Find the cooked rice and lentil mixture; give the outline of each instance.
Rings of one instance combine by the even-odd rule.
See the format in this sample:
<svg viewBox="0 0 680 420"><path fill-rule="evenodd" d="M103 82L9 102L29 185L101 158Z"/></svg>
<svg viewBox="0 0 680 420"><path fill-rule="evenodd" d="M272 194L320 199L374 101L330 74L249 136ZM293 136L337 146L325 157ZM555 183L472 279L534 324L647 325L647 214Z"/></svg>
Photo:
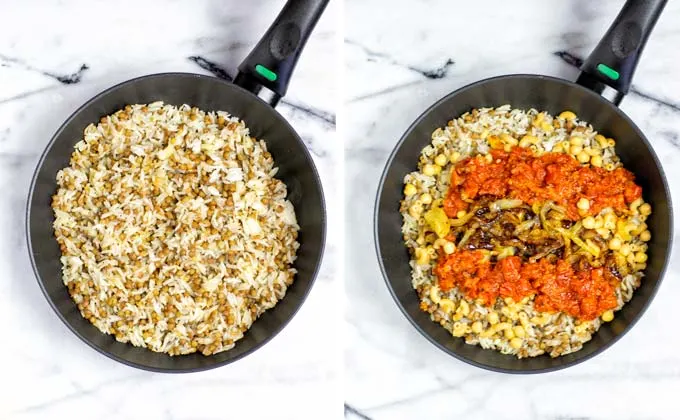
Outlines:
<svg viewBox="0 0 680 420"><path fill-rule="evenodd" d="M57 174L58 189L52 200L55 233L62 252L63 280L83 316L104 333L114 335L117 340L171 355L199 352L210 355L232 348L259 315L282 299L296 272L292 265L296 257L298 227L292 204L286 198L286 185L275 177L277 170L264 142L251 137L245 123L225 112L207 112L185 105L178 107L157 102L147 105L131 105L86 127L83 140L77 142L68 167Z"/></svg>
<svg viewBox="0 0 680 420"><path fill-rule="evenodd" d="M645 221L651 213L651 206L643 201L641 188L635 184L633 174L623 168L615 152L615 140L601 135L569 110L555 116L532 109L525 111L505 105L497 108L474 109L434 131L431 143L422 150L417 171L406 175L403 200L401 204L403 238L411 253L412 283L420 298L422 310L456 337L463 337L467 343L522 358L547 354L554 357L580 350L604 322L610 322L640 284L647 258L647 243L651 236Z"/></svg>

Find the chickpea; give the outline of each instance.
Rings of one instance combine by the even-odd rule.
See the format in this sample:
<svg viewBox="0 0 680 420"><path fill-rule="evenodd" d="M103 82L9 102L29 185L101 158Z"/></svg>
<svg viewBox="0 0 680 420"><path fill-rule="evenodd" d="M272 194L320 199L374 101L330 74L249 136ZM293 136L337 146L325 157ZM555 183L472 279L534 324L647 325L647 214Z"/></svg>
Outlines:
<svg viewBox="0 0 680 420"><path fill-rule="evenodd" d="M510 340L510 346L514 349L519 349L521 348L523 344L523 340L520 338L516 337Z"/></svg>
<svg viewBox="0 0 680 420"><path fill-rule="evenodd" d="M614 315L613 311L609 310L607 311L605 311L601 316L602 321L606 322L610 322L614 319Z"/></svg>
<svg viewBox="0 0 680 420"><path fill-rule="evenodd" d="M651 234L649 230L646 230L642 232L639 237L641 241L646 242L650 241L651 239Z"/></svg>
<svg viewBox="0 0 680 420"><path fill-rule="evenodd" d="M584 151L589 157L598 156L601 154L601 150L590 147L586 147L585 146Z"/></svg>
<svg viewBox="0 0 680 420"><path fill-rule="evenodd" d="M434 160L435 164L441 167L445 166L448 161L448 160L446 156L442 154L440 154L436 156Z"/></svg>
<svg viewBox="0 0 680 420"><path fill-rule="evenodd" d="M647 203L643 203L638 209L639 213L643 215L648 216L651 214L651 206Z"/></svg>
<svg viewBox="0 0 680 420"><path fill-rule="evenodd" d="M631 252L630 245L626 243L622 245L619 251L622 256L627 257Z"/></svg>
<svg viewBox="0 0 680 420"><path fill-rule="evenodd" d="M563 119L569 121L576 119L576 115L574 112L565 110L558 115L558 118Z"/></svg>
<svg viewBox="0 0 680 420"><path fill-rule="evenodd" d="M569 149L569 152L570 154L575 156L582 152L582 150L583 150L581 146L572 145Z"/></svg>
<svg viewBox="0 0 680 420"><path fill-rule="evenodd" d="M504 335L506 339L510 340L516 337L512 328L509 328L504 330Z"/></svg>
<svg viewBox="0 0 680 420"><path fill-rule="evenodd" d="M615 230L616 228L617 216L613 213L609 213L604 216L603 221L603 227L606 229L611 230Z"/></svg>
<svg viewBox="0 0 680 420"><path fill-rule="evenodd" d="M569 143L573 146L579 146L579 147L583 146L584 142L584 140L582 137L576 136L572 136L571 138L570 136Z"/></svg>
<svg viewBox="0 0 680 420"><path fill-rule="evenodd" d="M602 157L598 155L594 156L592 156L590 160L592 166L600 168L604 165L603 164Z"/></svg>
<svg viewBox="0 0 680 420"><path fill-rule="evenodd" d="M587 217L583 219L582 224L585 229L595 229L596 221L595 223L595 218L591 216L587 216Z"/></svg>
<svg viewBox="0 0 680 420"><path fill-rule="evenodd" d="M622 243L619 237L613 237L609 242L608 246L610 250L620 250L622 246Z"/></svg>
<svg viewBox="0 0 680 420"><path fill-rule="evenodd" d="M436 166L437 165L427 164L423 166L422 171L424 175L429 176L433 176L437 173Z"/></svg>
<svg viewBox="0 0 680 420"><path fill-rule="evenodd" d="M639 252L635 254L634 261L637 263L646 263L646 262L648 258L646 253L642 252Z"/></svg>
<svg viewBox="0 0 680 420"><path fill-rule="evenodd" d="M500 320L498 314L495 312L489 312L488 316L487 314L487 319L490 324L493 325L498 324Z"/></svg>

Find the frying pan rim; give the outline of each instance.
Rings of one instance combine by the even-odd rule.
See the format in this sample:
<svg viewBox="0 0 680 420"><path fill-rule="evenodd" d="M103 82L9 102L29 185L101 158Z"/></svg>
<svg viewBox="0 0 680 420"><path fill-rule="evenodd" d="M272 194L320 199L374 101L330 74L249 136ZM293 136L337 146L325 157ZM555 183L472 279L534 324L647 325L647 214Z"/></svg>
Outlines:
<svg viewBox="0 0 680 420"><path fill-rule="evenodd" d="M160 373L189 373L205 371L221 367L237 361L255 352L267 344L285 328L297 314L307 299L315 283L325 255L327 228L327 220L326 203L322 183L317 169L310 152L295 129L290 124L279 112L253 93L229 81L212 76L188 72L164 72L145 75L130 79L116 84L96 94L75 110L57 129L45 147L35 168L32 176L27 199L25 217L25 230L27 241L27 247L32 269L43 295L60 320L82 341L97 352L111 359L128 366L142 370ZM97 346L72 326L58 309L46 290L45 283L37 269L31 237L31 216L32 200L38 175L49 153L64 130L71 122L95 101L112 93L127 85L144 82L148 79L161 78L165 77L206 79L241 90L263 104L278 117L300 145L310 165L314 180L318 186L321 200L321 244L317 260L308 286L301 296L301 300L294 309L291 315L266 338L252 348L232 358L209 365L190 368L159 368L145 365L127 360Z"/></svg>
<svg viewBox="0 0 680 420"><path fill-rule="evenodd" d="M402 313L416 330L438 349L459 360L479 368L494 372L509 374L536 374L553 372L568 368L584 362L602 353L613 345L629 332L644 315L656 296L666 273L670 260L673 242L673 234L669 236L662 267L659 273L659 278L648 299L642 306L640 310L621 333L589 354L558 366L535 369L508 369L477 362L443 346L420 327L408 312L398 297L389 280L382 256L379 233L379 207L387 174L393 163L395 157L406 139L419 123L440 106L455 96L484 84L503 79L524 79L529 78L550 80L587 93L595 100L603 101L615 110L630 126L641 139L650 152L661 177L665 193L668 198L667 202L668 214L668 231L673 233L673 209L670 191L665 173L656 153L644 134L631 119L617 106L591 90L578 84L562 78L537 74L518 73L491 77L476 81L463 86L445 95L422 112L407 129L393 148L387 160L379 181L374 207L373 228L375 250L383 279L393 299Z"/></svg>

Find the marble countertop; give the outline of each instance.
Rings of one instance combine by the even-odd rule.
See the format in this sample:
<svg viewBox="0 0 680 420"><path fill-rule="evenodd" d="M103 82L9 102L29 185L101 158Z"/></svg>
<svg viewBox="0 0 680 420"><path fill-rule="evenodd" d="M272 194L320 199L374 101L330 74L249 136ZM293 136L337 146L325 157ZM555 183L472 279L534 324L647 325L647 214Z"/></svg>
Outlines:
<svg viewBox="0 0 680 420"><path fill-rule="evenodd" d="M259 351L231 365L201 373L180 375L153 374L119 364L90 349L63 325L43 298L29 264L24 231L24 212L29 183L39 155L60 124L80 105L101 90L135 76L170 71L234 75L236 68L275 17L284 2L271 0L133 1L35 0L2 2L0 18L0 188L3 197L0 204L0 319L5 320L0 359L4 362L2 391L0 395L0 419L135 419L156 420L248 418L316 419L340 417L342 408L338 382L341 353L336 340L341 308L334 298L342 292L335 274L340 254L336 243L340 237L341 197L330 193L338 188L341 144L335 133L335 106L338 99L334 73L327 70L336 60L336 16L339 5L331 3L309 41L293 77L287 98L277 108L291 123L309 147L327 193L329 228L327 252L317 282L304 306L287 327Z"/></svg>
<svg viewBox="0 0 680 420"><path fill-rule="evenodd" d="M578 72L572 64L590 52L618 12L624 0L547 2L539 0L454 2L443 0L418 0L391 3L388 8L381 0L347 0L345 16L345 113L341 123L345 145L345 181L347 198L345 235L351 243L346 252L345 376L346 390L345 416L350 419L440 419L463 418L470 420L534 419L567 420L677 419L680 407L680 339L672 313L680 293L680 265L673 261L655 301L636 327L606 352L578 366L550 374L519 376L491 373L457 361L433 346L413 328L396 307L383 281L374 251L373 232L373 207L378 181L389 153L408 126L432 103L458 87L482 78L511 73L541 73L573 80ZM633 91L623 100L622 109L637 123L651 141L665 169L675 202L680 202L680 83L680 67L680 3L669 2L649 41L635 76ZM671 259L677 261L680 252L676 246Z"/></svg>

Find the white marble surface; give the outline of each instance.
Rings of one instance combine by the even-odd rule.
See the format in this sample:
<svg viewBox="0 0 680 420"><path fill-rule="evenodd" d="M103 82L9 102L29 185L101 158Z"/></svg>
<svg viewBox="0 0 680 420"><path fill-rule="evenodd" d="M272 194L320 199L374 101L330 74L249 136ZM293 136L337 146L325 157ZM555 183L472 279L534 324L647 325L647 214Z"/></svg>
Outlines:
<svg viewBox="0 0 680 420"><path fill-rule="evenodd" d="M655 301L638 325L612 348L586 363L552 374L517 376L490 373L455 360L428 343L403 317L386 289L375 257L372 232L373 205L379 177L391 149L411 122L430 105L447 93L474 80L509 73L541 73L573 79L577 71L553 53L563 50L585 58L623 4L623 0L546 2L541 0L452 2L444 0L418 0L391 3L389 7L381 0L347 0L345 17L346 105L342 122L346 150L345 185L349 200L346 209L346 236L351 243L346 255L346 417L353 419L551 419L623 420L628 419L680 419L680 338L674 313L680 293L678 282L680 265L672 263ZM621 107L638 124L652 142L668 176L675 202L680 203L680 78L680 4L670 1L648 44L634 81L635 92L626 97ZM679 251L676 247L672 257L677 261Z"/></svg>
<svg viewBox="0 0 680 420"><path fill-rule="evenodd" d="M24 209L30 178L42 150L63 120L91 96L116 83L145 74L167 71L207 72L188 57L199 56L234 74L237 66L277 14L284 1L201 0L167 1L163 0L114 2L81 0L18 1L2 0L0 4L0 265L0 319L4 319L0 358L3 362L0 419L138 419L153 420L259 418L305 419L338 418L342 412L339 372L341 355L337 342L341 308L334 297L340 294L340 281L334 277L340 253L335 243L342 234L339 225L341 197L331 192L338 189L341 143L334 133L337 92L335 86L336 51L336 18L339 4L331 4L309 42L296 71L287 96L278 109L291 122L310 148L327 193L329 217L329 243L320 275L305 305L284 331L257 352L233 364L207 372L181 375L153 374L121 365L93 351L72 334L55 316L42 295L29 265L24 232ZM59 82L83 67L78 83Z"/></svg>

